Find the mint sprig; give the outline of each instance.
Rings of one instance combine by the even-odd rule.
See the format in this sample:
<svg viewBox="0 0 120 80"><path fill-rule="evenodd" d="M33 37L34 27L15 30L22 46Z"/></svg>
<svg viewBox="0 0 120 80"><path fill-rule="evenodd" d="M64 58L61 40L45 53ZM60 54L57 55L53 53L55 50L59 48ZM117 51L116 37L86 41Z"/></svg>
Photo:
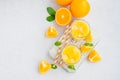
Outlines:
<svg viewBox="0 0 120 80"><path fill-rule="evenodd" d="M51 22L55 20L55 16L56 12L53 8L49 7L47 7L47 11L50 16L49 16L45 19L49 22Z"/></svg>

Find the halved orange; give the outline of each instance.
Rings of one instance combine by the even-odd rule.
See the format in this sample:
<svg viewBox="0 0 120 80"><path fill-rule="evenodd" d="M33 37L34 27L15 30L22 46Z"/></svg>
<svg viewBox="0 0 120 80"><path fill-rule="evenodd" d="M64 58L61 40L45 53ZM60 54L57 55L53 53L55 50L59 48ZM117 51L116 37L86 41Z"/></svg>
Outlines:
<svg viewBox="0 0 120 80"><path fill-rule="evenodd" d="M65 26L69 24L71 22L72 18L71 12L66 8L59 8L56 12L55 19L56 23L61 26Z"/></svg>
<svg viewBox="0 0 120 80"><path fill-rule="evenodd" d="M91 62L98 62L102 59L101 58L100 56L96 50L92 50L88 57L88 60Z"/></svg>

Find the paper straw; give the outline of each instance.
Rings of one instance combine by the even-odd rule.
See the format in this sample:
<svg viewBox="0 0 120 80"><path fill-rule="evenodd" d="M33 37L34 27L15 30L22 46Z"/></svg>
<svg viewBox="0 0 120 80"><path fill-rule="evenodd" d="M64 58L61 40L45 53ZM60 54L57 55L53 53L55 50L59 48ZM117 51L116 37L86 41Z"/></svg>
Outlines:
<svg viewBox="0 0 120 80"><path fill-rule="evenodd" d="M54 62L56 64L58 62L61 52L62 47L65 41L66 36L68 31L70 30L69 26L67 26L65 31L61 39L61 43L62 43L58 48L56 56Z"/></svg>
<svg viewBox="0 0 120 80"><path fill-rule="evenodd" d="M71 33L71 28L69 26L68 34L67 32L66 38L64 42L65 42L63 47L66 47L64 46L68 45L69 40L71 36L70 31ZM62 66L63 62L62 56L60 56L59 66Z"/></svg>

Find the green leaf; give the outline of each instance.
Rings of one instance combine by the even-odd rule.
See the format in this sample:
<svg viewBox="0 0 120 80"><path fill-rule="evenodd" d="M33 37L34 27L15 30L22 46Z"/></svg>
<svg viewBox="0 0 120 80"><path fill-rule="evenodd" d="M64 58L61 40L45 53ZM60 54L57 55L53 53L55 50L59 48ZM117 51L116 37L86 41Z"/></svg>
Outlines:
<svg viewBox="0 0 120 80"><path fill-rule="evenodd" d="M88 46L89 46L89 42L88 44L87 42L83 45Z"/></svg>
<svg viewBox="0 0 120 80"><path fill-rule="evenodd" d="M89 43L87 42L83 45L88 46L94 46L93 43Z"/></svg>
<svg viewBox="0 0 120 80"><path fill-rule="evenodd" d="M74 66L75 65L69 65L68 68L72 70L76 70Z"/></svg>
<svg viewBox="0 0 120 80"><path fill-rule="evenodd" d="M49 16L45 19L50 22L51 22L55 20L55 17L53 16Z"/></svg>
<svg viewBox="0 0 120 80"><path fill-rule="evenodd" d="M93 43L90 43L89 46L94 46Z"/></svg>
<svg viewBox="0 0 120 80"><path fill-rule="evenodd" d="M51 64L51 68L53 69L57 69L57 66L55 64Z"/></svg>
<svg viewBox="0 0 120 80"><path fill-rule="evenodd" d="M51 7L47 7L47 12L50 14L48 15L55 16L56 11L52 8Z"/></svg>
<svg viewBox="0 0 120 80"><path fill-rule="evenodd" d="M55 46L60 46L62 43L60 41L56 41L55 44Z"/></svg>

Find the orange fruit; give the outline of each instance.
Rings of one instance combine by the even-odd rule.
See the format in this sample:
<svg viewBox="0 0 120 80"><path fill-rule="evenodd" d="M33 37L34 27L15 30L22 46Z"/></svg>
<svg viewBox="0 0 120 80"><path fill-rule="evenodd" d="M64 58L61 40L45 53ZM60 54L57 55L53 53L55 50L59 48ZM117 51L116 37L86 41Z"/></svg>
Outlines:
<svg viewBox="0 0 120 80"><path fill-rule="evenodd" d="M88 42L92 42L93 38L92 37L92 33L90 32L86 38L87 43Z"/></svg>
<svg viewBox="0 0 120 80"><path fill-rule="evenodd" d="M46 37L53 38L58 36L58 34L57 30L53 27L49 27L46 32Z"/></svg>
<svg viewBox="0 0 120 80"><path fill-rule="evenodd" d="M88 51L92 50L92 48L93 47L89 46L82 45L80 48L81 52L83 53L90 52Z"/></svg>
<svg viewBox="0 0 120 80"><path fill-rule="evenodd" d="M86 0L73 0L70 6L70 8L72 15L78 18L81 18L85 16L89 13L90 9L90 5L88 1Z"/></svg>
<svg viewBox="0 0 120 80"><path fill-rule="evenodd" d="M73 0L56 0L57 3L62 6L66 6L70 4Z"/></svg>
<svg viewBox="0 0 120 80"><path fill-rule="evenodd" d="M88 60L91 62L98 62L102 59L101 58L100 56L96 50L92 50L88 57Z"/></svg>
<svg viewBox="0 0 120 80"><path fill-rule="evenodd" d="M55 19L56 23L61 26L65 26L69 24L71 22L72 18L71 12L66 8L59 8L56 12Z"/></svg>
<svg viewBox="0 0 120 80"><path fill-rule="evenodd" d="M41 61L39 65L39 71L42 75L43 74L47 72L51 69L51 64L49 62L45 61Z"/></svg>

